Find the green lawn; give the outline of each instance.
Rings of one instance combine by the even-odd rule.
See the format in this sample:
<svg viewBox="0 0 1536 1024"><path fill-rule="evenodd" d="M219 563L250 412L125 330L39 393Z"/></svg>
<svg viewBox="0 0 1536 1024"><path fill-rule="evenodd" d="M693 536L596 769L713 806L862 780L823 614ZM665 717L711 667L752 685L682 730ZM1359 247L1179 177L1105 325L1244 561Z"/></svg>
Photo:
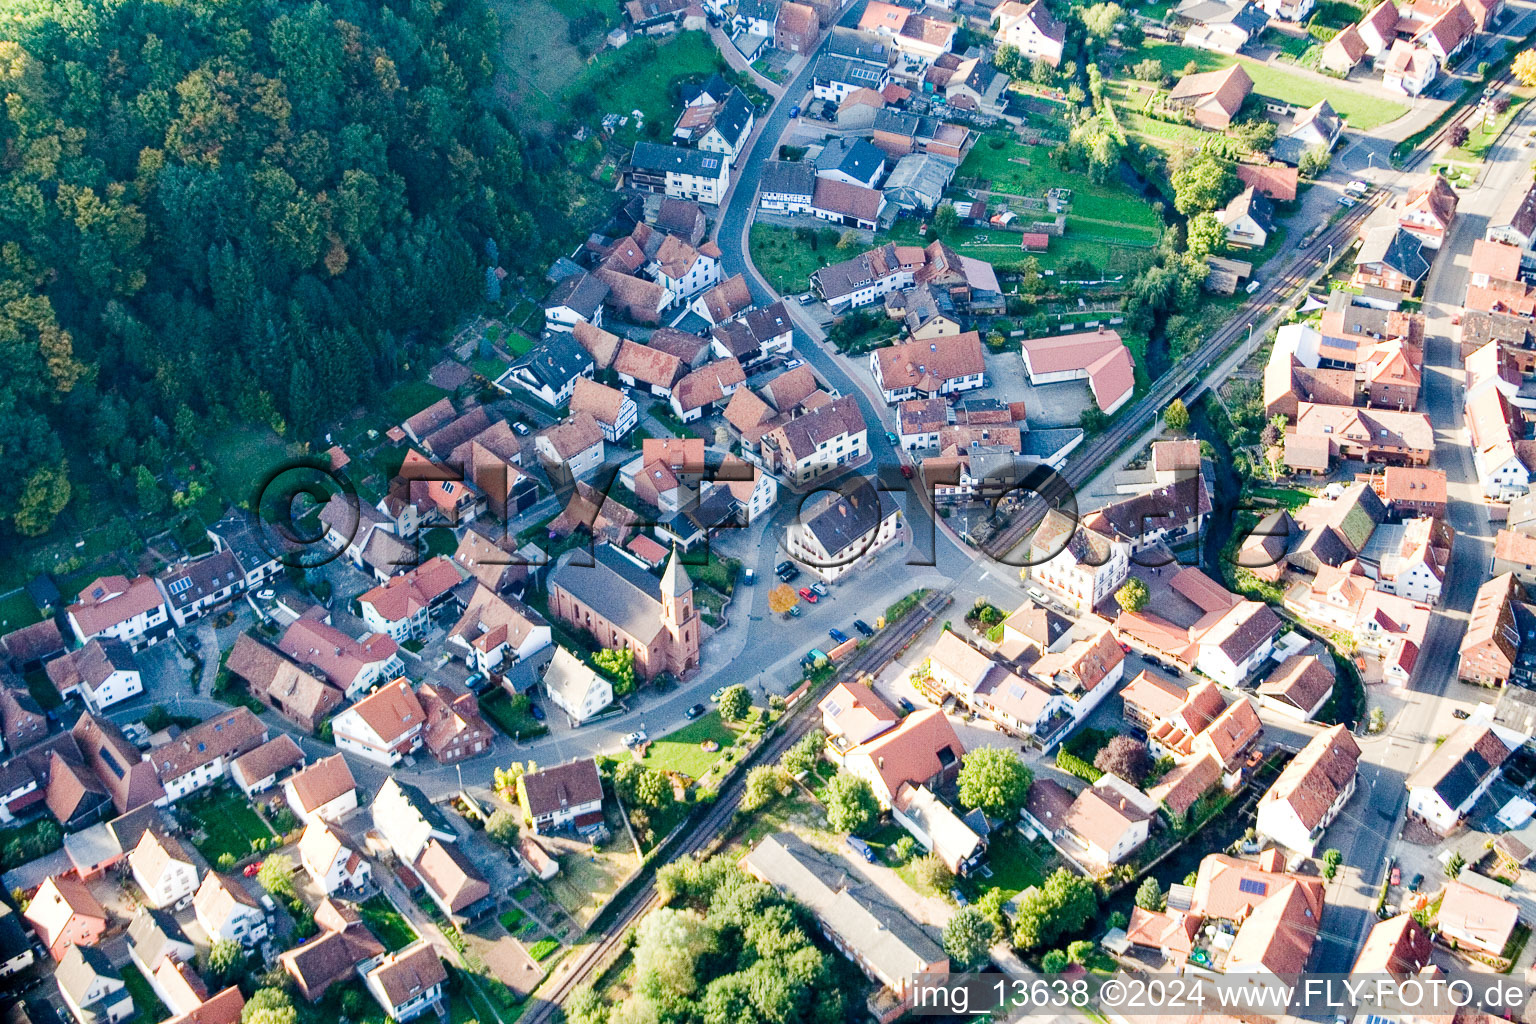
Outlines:
<svg viewBox="0 0 1536 1024"><path fill-rule="evenodd" d="M160 1000L147 980L134 963L128 963L119 968L119 972L131 997L136 1016L142 1021L159 1021L169 1016L168 1010Z"/></svg>
<svg viewBox="0 0 1536 1024"><path fill-rule="evenodd" d="M378 940L390 951L400 950L417 940L417 933L383 893L378 893L358 905L359 914Z"/></svg>
<svg viewBox="0 0 1536 1024"><path fill-rule="evenodd" d="M24 681L29 693L45 712L63 705L63 699L43 669L39 669L28 673L24 676Z"/></svg>
<svg viewBox="0 0 1536 1024"><path fill-rule="evenodd" d="M1466 123L1470 131L1467 142L1446 152L1445 159L1450 162L1479 163L1485 158L1487 151L1505 130L1513 119L1530 100L1529 90L1526 94L1516 93L1505 113L1486 120L1470 120Z"/></svg>
<svg viewBox="0 0 1536 1024"><path fill-rule="evenodd" d="M250 499L258 485L274 470L286 460L300 454L300 447L281 438L265 427L235 426L221 431L209 439L208 457L217 490L229 502L238 502Z"/></svg>
<svg viewBox="0 0 1536 1024"><path fill-rule="evenodd" d="M527 698L520 698L515 701L503 691L498 690L481 700L480 707L483 714L509 736L516 738L530 738L547 734L547 725L533 718Z"/></svg>
<svg viewBox="0 0 1536 1024"><path fill-rule="evenodd" d="M1407 104L1354 90L1339 82L1328 82L1242 57L1237 59L1254 81L1254 94L1301 107L1308 107L1326 98L1337 113L1346 118L1350 127L1359 130L1369 130L1397 119L1409 110ZM1217 70L1232 65L1233 57L1197 48L1147 39L1139 49L1126 53L1121 60L1121 66L1127 69L1148 56L1160 60L1167 71L1177 77L1191 61L1202 71Z"/></svg>
<svg viewBox="0 0 1536 1024"><path fill-rule="evenodd" d="M0 599L0 632L8 632L40 621L42 616L25 590L19 589Z"/></svg>
<svg viewBox="0 0 1536 1024"><path fill-rule="evenodd" d="M208 861L216 866L221 855L227 852L238 862L252 852L252 840L272 837L272 831L243 797L232 789L220 788L182 800L176 808L188 818L194 831L200 831L204 837L193 842Z"/></svg>
<svg viewBox="0 0 1536 1024"><path fill-rule="evenodd" d="M989 842L986 864L992 872L990 879L978 873L965 880L962 887L977 895L991 888L1001 888L1009 898L1028 887L1041 884L1052 868L1054 856L1042 842L1044 850L1036 848L1023 838L1015 828L1006 825L991 834Z"/></svg>
<svg viewBox="0 0 1536 1024"><path fill-rule="evenodd" d="M375 403L375 408L382 412L386 420L386 427L396 425L448 395L446 391L424 380L406 380L392 387Z"/></svg>
<svg viewBox="0 0 1536 1024"><path fill-rule="evenodd" d="M1095 184L1083 174L1063 172L1050 161L1050 146L1027 146L1007 135L993 135L982 139L974 146L957 172L958 178L983 178L989 180L991 191L1042 198L1050 187L1065 187L1073 190L1071 215L1121 225L1129 230L1139 227L1155 242L1160 227L1156 213L1143 199L1115 183Z"/></svg>
<svg viewBox="0 0 1536 1024"><path fill-rule="evenodd" d="M596 56L566 92L567 100L580 94L589 94L592 100L581 101L597 112L592 120L600 120L605 113L629 115L632 110L641 110L647 125L659 125L661 139L667 138L679 112L669 88L677 79L703 75L726 68L725 61L706 32L682 32L655 49L655 54L634 67L635 55L630 51L637 43L619 50L606 50Z"/></svg>
<svg viewBox="0 0 1536 1024"><path fill-rule="evenodd" d="M800 293L810 289L810 275L822 266L847 258L852 254L835 249L837 231L831 230L831 244L824 244L820 239L814 243L797 238L793 229L769 224L754 224L748 237L754 264L763 272L772 288L782 294Z"/></svg>
<svg viewBox="0 0 1536 1024"><path fill-rule="evenodd" d="M684 727L653 742L648 749L644 762L649 768L679 772L698 780L736 740L737 733L722 721L717 710L710 712ZM708 753L699 745L711 739L719 744L720 750Z"/></svg>

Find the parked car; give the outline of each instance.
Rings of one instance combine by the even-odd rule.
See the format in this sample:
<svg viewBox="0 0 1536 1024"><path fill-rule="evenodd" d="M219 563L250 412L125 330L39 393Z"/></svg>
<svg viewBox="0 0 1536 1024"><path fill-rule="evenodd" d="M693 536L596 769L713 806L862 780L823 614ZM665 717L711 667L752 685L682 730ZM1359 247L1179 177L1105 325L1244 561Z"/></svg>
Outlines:
<svg viewBox="0 0 1536 1024"><path fill-rule="evenodd" d="M743 585L752 586L755 582L755 570L746 567L743 571L742 581Z"/></svg>
<svg viewBox="0 0 1536 1024"><path fill-rule="evenodd" d="M876 863L876 856L872 848L863 840L855 836L850 836L846 839L849 846L869 863Z"/></svg>
<svg viewBox="0 0 1536 1024"><path fill-rule="evenodd" d="M643 729L632 732L626 735L622 741L625 747L636 747L648 741L648 733Z"/></svg>
<svg viewBox="0 0 1536 1024"><path fill-rule="evenodd" d="M827 596L829 592L827 587L824 582L816 581L811 584L811 588L818 596Z"/></svg>
<svg viewBox="0 0 1536 1024"><path fill-rule="evenodd" d="M530 432L530 428L519 420L512 423L512 427L518 436L527 436Z"/></svg>
<svg viewBox="0 0 1536 1024"><path fill-rule="evenodd" d="M813 604L818 603L818 597L811 588L801 587L798 592L800 597L807 602Z"/></svg>
<svg viewBox="0 0 1536 1024"><path fill-rule="evenodd" d="M801 112L800 106L794 104L789 111L789 118L794 119L799 117Z"/></svg>
<svg viewBox="0 0 1536 1024"><path fill-rule="evenodd" d="M247 866L243 871L243 875L248 878L255 877L259 872L262 862L258 861Z"/></svg>
<svg viewBox="0 0 1536 1024"><path fill-rule="evenodd" d="M802 613L801 607L797 604L789 609L788 615L791 617L800 617Z"/></svg>
<svg viewBox="0 0 1536 1024"><path fill-rule="evenodd" d="M796 358L786 362L784 367L785 371L794 369L804 365L804 360Z"/></svg>
<svg viewBox="0 0 1536 1024"><path fill-rule="evenodd" d="M1390 885L1397 886L1401 884L1401 870L1399 866L1394 865L1391 870Z"/></svg>
<svg viewBox="0 0 1536 1024"><path fill-rule="evenodd" d="M899 436L894 432L886 430L885 435L888 442L894 445L899 444Z"/></svg>
<svg viewBox="0 0 1536 1024"><path fill-rule="evenodd" d="M794 568L793 561L785 560L777 564L775 568L775 573L781 576L790 570Z"/></svg>
<svg viewBox="0 0 1536 1024"><path fill-rule="evenodd" d="M722 686L712 692L709 699L713 703L718 703L727 687Z"/></svg>
<svg viewBox="0 0 1536 1024"><path fill-rule="evenodd" d="M269 893L263 893L260 898L260 902L268 914L275 914L276 910L275 903Z"/></svg>
<svg viewBox="0 0 1536 1024"><path fill-rule="evenodd" d="M1356 204L1359 201L1353 196L1345 194L1339 197L1337 201L1338 205L1348 208Z"/></svg>
<svg viewBox="0 0 1536 1024"><path fill-rule="evenodd" d="M915 707L909 699L905 697L899 697L897 701L898 707L903 711L910 714L915 711Z"/></svg>
<svg viewBox="0 0 1536 1024"><path fill-rule="evenodd" d="M1423 873L1419 873L1414 875L1409 884L1409 891L1416 894L1420 889L1424 881Z"/></svg>
<svg viewBox="0 0 1536 1024"><path fill-rule="evenodd" d="M800 571L797 567L791 566L787 570L779 574L779 578L786 583L790 583L797 579L800 575Z"/></svg>
<svg viewBox="0 0 1536 1024"><path fill-rule="evenodd" d="M828 631L831 638L835 643L840 644L846 643L850 639L847 634L837 628L833 628Z"/></svg>
<svg viewBox="0 0 1536 1024"><path fill-rule="evenodd" d="M862 619L855 619L853 625L864 637L870 637L874 635L875 630L871 627Z"/></svg>
<svg viewBox="0 0 1536 1024"><path fill-rule="evenodd" d="M956 905L963 907L968 905L968 901L963 893L956 887L952 887L949 891L949 895Z"/></svg>
<svg viewBox="0 0 1536 1024"><path fill-rule="evenodd" d="M1372 187L1366 182L1358 179L1352 181L1345 187L1345 191L1351 193L1357 193L1361 195L1367 194Z"/></svg>
<svg viewBox="0 0 1536 1024"><path fill-rule="evenodd" d="M700 703L696 703L685 710L685 716L690 720L696 719L702 716L707 710L704 704Z"/></svg>
<svg viewBox="0 0 1536 1024"><path fill-rule="evenodd" d="M1453 718L1460 720L1465 720L1470 717L1470 713L1464 709L1458 708L1453 710Z"/></svg>
<svg viewBox="0 0 1536 1024"><path fill-rule="evenodd" d="M900 466L900 471L903 477L908 480L912 479L915 473L913 466L903 462Z"/></svg>
<svg viewBox="0 0 1536 1024"><path fill-rule="evenodd" d="M530 713L535 720L542 722L546 720L546 714L542 707L537 704L530 704Z"/></svg>

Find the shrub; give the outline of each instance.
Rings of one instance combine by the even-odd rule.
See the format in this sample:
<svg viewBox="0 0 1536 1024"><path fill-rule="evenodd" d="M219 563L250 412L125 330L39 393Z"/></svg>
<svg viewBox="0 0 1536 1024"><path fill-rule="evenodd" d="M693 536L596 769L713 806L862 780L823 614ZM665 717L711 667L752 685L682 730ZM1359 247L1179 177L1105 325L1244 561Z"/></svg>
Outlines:
<svg viewBox="0 0 1536 1024"><path fill-rule="evenodd" d="M1056 757L1056 766L1061 770L1095 784L1105 774L1083 759L1063 749L1058 751Z"/></svg>

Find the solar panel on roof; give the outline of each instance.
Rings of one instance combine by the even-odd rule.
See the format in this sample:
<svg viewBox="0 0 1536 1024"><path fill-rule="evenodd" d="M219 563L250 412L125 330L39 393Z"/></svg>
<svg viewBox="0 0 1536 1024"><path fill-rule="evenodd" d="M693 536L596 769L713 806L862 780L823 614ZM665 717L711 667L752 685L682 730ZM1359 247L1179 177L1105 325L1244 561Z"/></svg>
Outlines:
<svg viewBox="0 0 1536 1024"><path fill-rule="evenodd" d="M1239 885L1239 890L1243 893L1260 896L1264 896L1267 891L1267 882L1255 879L1245 878L1240 880Z"/></svg>
<svg viewBox="0 0 1536 1024"><path fill-rule="evenodd" d="M188 577L184 577L173 581L169 586L168 589L173 596L182 594L191 588L193 581Z"/></svg>

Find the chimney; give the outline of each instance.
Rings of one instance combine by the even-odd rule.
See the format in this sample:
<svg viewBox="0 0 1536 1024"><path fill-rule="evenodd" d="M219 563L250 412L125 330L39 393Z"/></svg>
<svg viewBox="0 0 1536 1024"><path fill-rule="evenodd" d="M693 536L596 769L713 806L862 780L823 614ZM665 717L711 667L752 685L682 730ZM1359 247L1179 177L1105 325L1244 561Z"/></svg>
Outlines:
<svg viewBox="0 0 1536 1024"><path fill-rule="evenodd" d="M883 771L884 763L884 759L882 755L877 758L877 769Z"/></svg>

